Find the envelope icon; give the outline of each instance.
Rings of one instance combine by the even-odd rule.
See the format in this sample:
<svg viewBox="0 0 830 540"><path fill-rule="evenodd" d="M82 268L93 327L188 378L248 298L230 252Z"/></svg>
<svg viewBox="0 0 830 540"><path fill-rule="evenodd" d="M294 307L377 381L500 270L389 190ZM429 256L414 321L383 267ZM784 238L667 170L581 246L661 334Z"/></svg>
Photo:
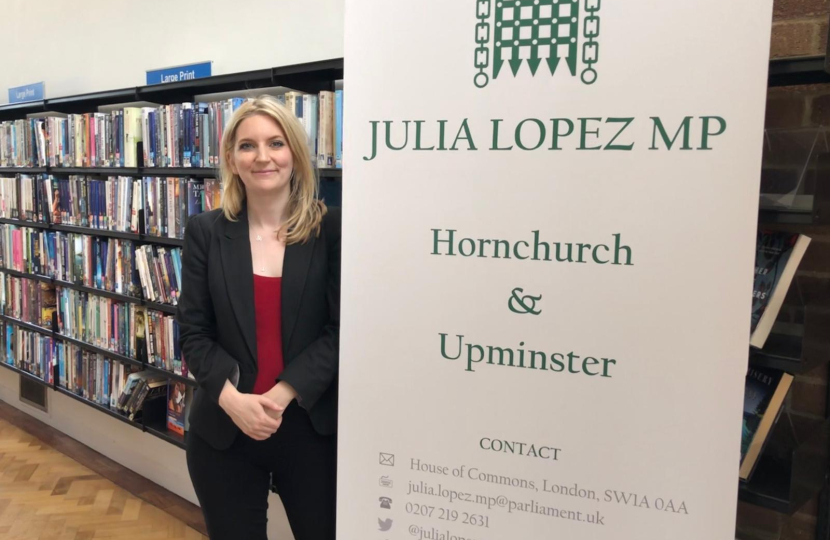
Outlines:
<svg viewBox="0 0 830 540"><path fill-rule="evenodd" d="M379 454L379 464L389 466L394 466L394 458L395 458L394 454L381 452Z"/></svg>

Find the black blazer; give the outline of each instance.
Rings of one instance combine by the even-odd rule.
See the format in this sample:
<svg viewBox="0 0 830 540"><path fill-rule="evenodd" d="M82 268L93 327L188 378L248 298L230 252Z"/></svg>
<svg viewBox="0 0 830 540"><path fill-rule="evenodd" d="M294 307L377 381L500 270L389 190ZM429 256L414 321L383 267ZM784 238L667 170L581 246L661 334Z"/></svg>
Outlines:
<svg viewBox="0 0 830 540"><path fill-rule="evenodd" d="M236 222L227 221L220 208L191 218L186 227L182 263L182 290L176 316L180 329L180 345L184 361L199 383L189 412L191 430L218 450L229 448L240 430L217 403L226 380L236 381L239 392L251 393L257 376L257 353L253 274L247 214L244 208ZM286 246L283 266L281 315L284 370L279 379L287 382L297 391L299 405L307 410L315 430L322 435L334 434L337 422L337 378L339 358L340 268L340 247L341 226L339 209L330 209L323 219L321 234L303 243Z"/></svg>

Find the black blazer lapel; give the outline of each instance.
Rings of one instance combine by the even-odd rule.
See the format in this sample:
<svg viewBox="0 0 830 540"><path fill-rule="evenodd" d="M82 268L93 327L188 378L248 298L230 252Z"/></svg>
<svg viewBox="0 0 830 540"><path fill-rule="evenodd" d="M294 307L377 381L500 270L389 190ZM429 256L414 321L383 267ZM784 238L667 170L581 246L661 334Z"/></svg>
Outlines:
<svg viewBox="0 0 830 540"><path fill-rule="evenodd" d="M283 351L285 355L289 349L290 341L298 319L305 282L313 256L315 245L317 239L312 235L305 244L292 244L286 246L283 265L282 290L281 294L282 302L281 310Z"/></svg>
<svg viewBox="0 0 830 540"><path fill-rule="evenodd" d="M238 220L234 222L226 221L225 226L225 233L221 238L221 253L223 270L227 287L227 291L235 316L236 321L250 351L251 355L250 361L256 366L257 358L255 309L252 259L246 210L243 209L238 216Z"/></svg>

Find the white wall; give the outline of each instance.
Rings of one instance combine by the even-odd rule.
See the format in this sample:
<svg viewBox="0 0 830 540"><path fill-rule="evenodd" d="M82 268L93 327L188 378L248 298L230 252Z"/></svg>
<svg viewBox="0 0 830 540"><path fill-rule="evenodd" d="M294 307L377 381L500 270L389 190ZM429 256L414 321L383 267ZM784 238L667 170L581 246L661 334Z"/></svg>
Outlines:
<svg viewBox="0 0 830 540"><path fill-rule="evenodd" d="M9 102L7 88L45 81L46 98L145 85L145 70L213 60L213 74L222 74L343 57L343 0L142 0L138 2L123 0L1 0L0 5L0 32L7 46L0 62L0 104Z"/></svg>

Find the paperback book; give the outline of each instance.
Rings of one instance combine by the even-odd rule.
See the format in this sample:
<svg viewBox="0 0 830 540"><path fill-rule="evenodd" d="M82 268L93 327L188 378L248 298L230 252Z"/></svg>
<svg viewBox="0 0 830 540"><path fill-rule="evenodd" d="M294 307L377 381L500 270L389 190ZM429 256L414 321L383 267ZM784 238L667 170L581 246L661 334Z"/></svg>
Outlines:
<svg viewBox="0 0 830 540"><path fill-rule="evenodd" d="M756 256L752 308L750 345L757 348L763 347L777 317L798 267L810 242L810 238L800 234L777 232L759 231L757 237Z"/></svg>
<svg viewBox="0 0 830 540"><path fill-rule="evenodd" d="M741 480L748 481L754 471L772 428L781 412L784 400L792 383L793 378L790 374L776 370L761 368L749 368L746 377L741 446L741 462L739 476Z"/></svg>

